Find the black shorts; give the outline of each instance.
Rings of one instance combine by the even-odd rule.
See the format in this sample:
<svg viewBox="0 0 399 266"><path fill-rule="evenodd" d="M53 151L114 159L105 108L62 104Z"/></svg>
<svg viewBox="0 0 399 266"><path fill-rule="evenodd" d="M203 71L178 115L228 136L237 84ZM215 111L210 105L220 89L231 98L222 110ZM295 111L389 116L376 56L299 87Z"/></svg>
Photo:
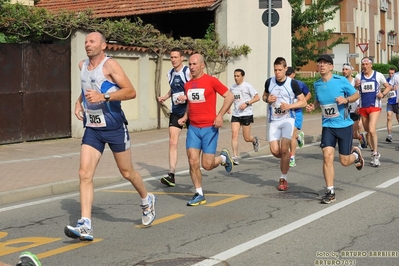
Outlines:
<svg viewBox="0 0 399 266"><path fill-rule="evenodd" d="M253 115L249 115L251 116L243 116L239 117L233 116L232 115L231 122L239 122L241 126L242 125L245 126L249 126L250 124L254 122L253 117Z"/></svg>
<svg viewBox="0 0 399 266"><path fill-rule="evenodd" d="M183 125L179 125L178 120L184 116L184 114L177 114L171 113L169 119L169 127L174 126L172 127L177 127L181 129L185 126ZM189 124L189 120L187 120L185 124L188 129Z"/></svg>
<svg viewBox="0 0 399 266"><path fill-rule="evenodd" d="M360 115L356 113L350 113L350 117L353 121L357 121L360 120Z"/></svg>

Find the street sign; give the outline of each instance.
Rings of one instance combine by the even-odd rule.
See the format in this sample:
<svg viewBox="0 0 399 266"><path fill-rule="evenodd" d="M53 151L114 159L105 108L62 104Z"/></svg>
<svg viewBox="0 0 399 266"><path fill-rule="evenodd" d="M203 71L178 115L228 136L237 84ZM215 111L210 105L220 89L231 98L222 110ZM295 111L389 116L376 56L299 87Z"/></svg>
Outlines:
<svg viewBox="0 0 399 266"><path fill-rule="evenodd" d="M282 8L282 0L259 0L259 9L267 9L268 7L268 2L271 1L271 7L274 8Z"/></svg>
<svg viewBox="0 0 399 266"><path fill-rule="evenodd" d="M357 53L347 53L347 57L350 58L358 58L359 56L359 54Z"/></svg>
<svg viewBox="0 0 399 266"><path fill-rule="evenodd" d="M271 11L271 27L274 27L279 21L279 15L277 11L273 9ZM269 10L266 10L262 15L262 21L264 24L264 25L268 26L268 16Z"/></svg>
<svg viewBox="0 0 399 266"><path fill-rule="evenodd" d="M365 53L368 49L368 45L370 44L366 43L360 43L356 46L358 46L362 52L363 53Z"/></svg>

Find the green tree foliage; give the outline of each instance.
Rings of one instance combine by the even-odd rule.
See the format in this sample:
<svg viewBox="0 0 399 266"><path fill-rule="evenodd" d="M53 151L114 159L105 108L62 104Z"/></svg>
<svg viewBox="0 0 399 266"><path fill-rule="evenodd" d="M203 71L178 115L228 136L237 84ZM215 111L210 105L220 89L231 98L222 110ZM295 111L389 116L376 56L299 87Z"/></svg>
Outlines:
<svg viewBox="0 0 399 266"><path fill-rule="evenodd" d="M388 64L395 66L396 69L398 69L399 65L399 56L394 56L389 60Z"/></svg>
<svg viewBox="0 0 399 266"><path fill-rule="evenodd" d="M340 37L335 41L328 45L319 47L319 42L330 40L334 30L332 29L327 29L323 31L319 30L323 24L333 19L338 9L340 9L339 0L321 0L314 2L311 5L303 6L303 0L288 0L292 8L292 20L291 25L292 33L292 61L293 67L298 68L307 64L309 60L316 60L318 55L324 53L328 50L330 50L335 46L343 42L346 38Z"/></svg>
<svg viewBox="0 0 399 266"><path fill-rule="evenodd" d="M394 67L393 68L397 69L397 66L389 64L377 63L373 63L372 68L374 70L384 74L388 74L389 70L389 68L390 68Z"/></svg>
<svg viewBox="0 0 399 266"><path fill-rule="evenodd" d="M0 42L16 43L33 42L41 42L54 40L63 41L68 41L73 31L79 29L90 32L95 31L101 32L107 40L115 42L122 45L143 47L148 49L156 55L155 91L155 97L160 96L161 87L162 63L163 57L174 47L179 47L187 51L200 53L204 56L207 63L207 70L209 75L217 75L224 71L228 62L243 55L245 56L249 54L251 50L247 45L232 47L222 45L212 23L203 39L193 39L189 37L185 37L178 40L168 37L155 28L150 24L143 24L142 20L138 19L133 22L129 19L125 18L119 20L115 20L94 18L90 10L86 10L82 12L61 11L56 13L52 13L43 8L31 7L19 4L10 4L8 0L0 0ZM161 108L166 115L170 113L167 106L161 104Z"/></svg>

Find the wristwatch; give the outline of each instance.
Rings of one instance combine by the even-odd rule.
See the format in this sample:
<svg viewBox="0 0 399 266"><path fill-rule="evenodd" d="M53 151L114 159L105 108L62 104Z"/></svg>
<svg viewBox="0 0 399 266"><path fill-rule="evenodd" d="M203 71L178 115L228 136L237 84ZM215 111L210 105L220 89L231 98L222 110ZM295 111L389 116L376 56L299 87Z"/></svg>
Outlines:
<svg viewBox="0 0 399 266"><path fill-rule="evenodd" d="M110 94L109 93L105 93L104 96L106 102L108 102L110 98Z"/></svg>
<svg viewBox="0 0 399 266"><path fill-rule="evenodd" d="M250 105L249 102L250 101L246 101L245 103L248 107Z"/></svg>

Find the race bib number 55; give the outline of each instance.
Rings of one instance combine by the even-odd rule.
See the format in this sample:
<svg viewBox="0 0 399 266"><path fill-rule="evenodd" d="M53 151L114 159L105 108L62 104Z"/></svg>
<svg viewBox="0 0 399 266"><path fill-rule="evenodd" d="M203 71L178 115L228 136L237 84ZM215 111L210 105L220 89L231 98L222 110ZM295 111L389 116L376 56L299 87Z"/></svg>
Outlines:
<svg viewBox="0 0 399 266"><path fill-rule="evenodd" d="M205 89L189 89L187 93L188 101L189 99L190 103L201 103L206 101L204 94Z"/></svg>

